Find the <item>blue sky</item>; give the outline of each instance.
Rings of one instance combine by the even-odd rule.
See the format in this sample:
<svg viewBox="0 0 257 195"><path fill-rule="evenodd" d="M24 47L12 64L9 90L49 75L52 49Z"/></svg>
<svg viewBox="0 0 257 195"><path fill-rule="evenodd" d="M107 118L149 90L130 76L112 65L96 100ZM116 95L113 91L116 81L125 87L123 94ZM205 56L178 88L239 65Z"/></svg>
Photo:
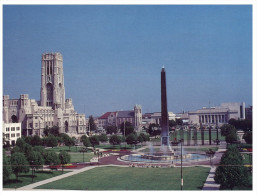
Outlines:
<svg viewBox="0 0 257 195"><path fill-rule="evenodd" d="M247 105L252 105L252 7L247 5L136 5L122 6L80 5L52 6L42 5L38 6L10 5L5 5L3 9L3 94L8 94L12 98L18 98L21 93L29 94L30 98L40 100L41 70L41 56L43 52L61 52L64 59L64 82L66 93L66 98L72 98L76 110L87 115L100 115L105 112L110 111L132 109L135 104L141 104L144 112L160 111L160 72L163 65L165 66L167 80L168 110L176 113L185 110L194 110L210 104L214 106L224 102L240 102L245 101Z"/></svg>

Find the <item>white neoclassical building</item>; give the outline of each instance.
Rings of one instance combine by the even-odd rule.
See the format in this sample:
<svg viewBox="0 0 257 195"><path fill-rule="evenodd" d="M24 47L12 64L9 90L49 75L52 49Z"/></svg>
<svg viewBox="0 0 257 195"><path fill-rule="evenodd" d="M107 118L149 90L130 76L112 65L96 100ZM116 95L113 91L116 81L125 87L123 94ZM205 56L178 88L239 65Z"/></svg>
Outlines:
<svg viewBox="0 0 257 195"><path fill-rule="evenodd" d="M64 77L63 70L63 59L61 53L43 53L41 61L41 90L40 102L33 99L29 99L29 94L22 94L19 99L10 99L8 94L3 96L3 123L21 123L22 134L26 136L35 134L39 135L43 135L44 128L49 127L58 126L60 133L65 133L73 135L81 134L86 132L86 120L84 114L78 114L75 110L71 98L65 99Z"/></svg>
<svg viewBox="0 0 257 195"><path fill-rule="evenodd" d="M245 103L243 102L241 103L222 103L220 106L216 107L212 107L208 108L204 107L201 109L191 112L188 113L189 119L189 124L195 124L199 126L202 124L204 126L212 125L216 125L220 126L227 123L231 119L245 119Z"/></svg>

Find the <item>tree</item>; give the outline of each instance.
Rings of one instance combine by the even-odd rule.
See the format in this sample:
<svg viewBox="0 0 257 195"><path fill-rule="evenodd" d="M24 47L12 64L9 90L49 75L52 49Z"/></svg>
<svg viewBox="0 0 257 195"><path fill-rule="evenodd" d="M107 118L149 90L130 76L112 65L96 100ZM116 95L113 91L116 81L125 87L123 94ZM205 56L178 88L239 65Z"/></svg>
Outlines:
<svg viewBox="0 0 257 195"><path fill-rule="evenodd" d="M221 126L221 135L224 136L228 135L230 132L235 131L236 131L235 127L232 125L229 124L225 124Z"/></svg>
<svg viewBox="0 0 257 195"><path fill-rule="evenodd" d="M47 146L50 147L56 147L58 145L57 138L54 136L50 134L47 138Z"/></svg>
<svg viewBox="0 0 257 195"><path fill-rule="evenodd" d="M36 169L43 168L44 160L43 156L39 153L41 152L33 151L28 155L27 159L29 163L32 170L32 177L34 177L33 174L33 170Z"/></svg>
<svg viewBox="0 0 257 195"><path fill-rule="evenodd" d="M147 133L151 134L149 135L151 136L155 136L156 138L156 136L161 134L161 131L158 124L157 124L151 123L153 124L150 124L147 130Z"/></svg>
<svg viewBox="0 0 257 195"><path fill-rule="evenodd" d="M23 151L26 157L33 151L33 147L31 145L27 144L25 144L24 151Z"/></svg>
<svg viewBox="0 0 257 195"><path fill-rule="evenodd" d="M43 146L34 146L33 149L33 151L38 152L43 156L44 156L47 151L45 150Z"/></svg>
<svg viewBox="0 0 257 195"><path fill-rule="evenodd" d="M181 119L176 119L177 126L178 125L183 125L183 120Z"/></svg>
<svg viewBox="0 0 257 195"><path fill-rule="evenodd" d="M137 142L140 143L141 143L141 146L144 141L144 139L142 135L139 135L137 138Z"/></svg>
<svg viewBox="0 0 257 195"><path fill-rule="evenodd" d="M95 130L96 130L96 126L92 115L90 115L89 118L89 123L90 131Z"/></svg>
<svg viewBox="0 0 257 195"><path fill-rule="evenodd" d="M9 175L10 176L12 172L9 158L5 155L5 151L3 151L3 181L5 182L9 179Z"/></svg>
<svg viewBox="0 0 257 195"><path fill-rule="evenodd" d="M26 136L25 138L24 136L24 140L27 144L31 145L31 143L32 137L30 136Z"/></svg>
<svg viewBox="0 0 257 195"><path fill-rule="evenodd" d="M169 120L169 127L171 128L176 126L177 125L176 121L172 120Z"/></svg>
<svg viewBox="0 0 257 195"><path fill-rule="evenodd" d="M98 136L94 135L94 136L89 137L90 142L93 147L95 147L95 145L99 145L99 141Z"/></svg>
<svg viewBox="0 0 257 195"><path fill-rule="evenodd" d="M20 173L24 172L25 173L29 172L29 164L24 154L19 152L18 152L11 154L11 162L12 170L16 177L16 182L18 179L19 172Z"/></svg>
<svg viewBox="0 0 257 195"><path fill-rule="evenodd" d="M232 190L235 186L243 186L248 184L248 176L247 169L243 164L243 160L241 155L236 147L229 147L228 149L223 155L220 162L220 166L218 166L215 172L215 176L214 179L216 183L221 184L221 189L225 189L228 188Z"/></svg>
<svg viewBox="0 0 257 195"><path fill-rule="evenodd" d="M250 131L252 131L252 120L246 120L248 119L242 120L230 119L228 122L229 124L234 126L237 130Z"/></svg>
<svg viewBox="0 0 257 195"><path fill-rule="evenodd" d="M51 134L55 136L59 136L59 127L57 126L52 126L54 127L50 128L50 132L49 130L50 134Z"/></svg>
<svg viewBox="0 0 257 195"><path fill-rule="evenodd" d="M48 165L56 165L60 164L60 159L59 159L57 154L53 151L47 151L47 154L46 152L44 156L45 164Z"/></svg>
<svg viewBox="0 0 257 195"><path fill-rule="evenodd" d="M16 142L16 147L17 145L20 149L22 153L25 149L26 142L25 141L23 138L18 138Z"/></svg>
<svg viewBox="0 0 257 195"><path fill-rule="evenodd" d="M59 154L59 158L62 165L62 173L63 171L63 165L69 163L70 161L70 155L65 151L61 151Z"/></svg>
<svg viewBox="0 0 257 195"><path fill-rule="evenodd" d="M125 136L130 134L133 133L134 133L134 128L132 124L130 122L126 121L124 121L126 122L121 123L120 128L122 134L124 135L124 123L125 123Z"/></svg>
<svg viewBox="0 0 257 195"><path fill-rule="evenodd" d="M106 134L102 134L98 136L99 141L102 142L107 142L108 140L108 136L107 138Z"/></svg>
<svg viewBox="0 0 257 195"><path fill-rule="evenodd" d="M117 132L117 127L115 126L107 126L105 127L106 133L107 134L116 134Z"/></svg>
<svg viewBox="0 0 257 195"><path fill-rule="evenodd" d="M113 145L120 145L121 141L121 137L117 135L112 135L109 140L109 143Z"/></svg>
<svg viewBox="0 0 257 195"><path fill-rule="evenodd" d="M236 141L237 140L237 136L236 131L232 131L230 132L226 135L225 140L226 142L231 144L232 143Z"/></svg>
<svg viewBox="0 0 257 195"><path fill-rule="evenodd" d="M81 136L81 139L80 140L86 148L91 146L91 143L89 139L86 135Z"/></svg>
<svg viewBox="0 0 257 195"><path fill-rule="evenodd" d="M139 137L140 135L143 139L143 142L150 141L149 137L150 136L145 134L145 133L140 133Z"/></svg>
<svg viewBox="0 0 257 195"><path fill-rule="evenodd" d="M243 138L247 144L252 144L252 131L248 131L244 133Z"/></svg>
<svg viewBox="0 0 257 195"><path fill-rule="evenodd" d="M126 143L130 145L134 145L132 144L136 145L137 143L137 136L134 134L133 133L129 134L126 138Z"/></svg>
<svg viewBox="0 0 257 195"><path fill-rule="evenodd" d="M61 136L65 146L69 146L69 148L72 146L76 145L75 144L74 140L66 134L61 134Z"/></svg>
<svg viewBox="0 0 257 195"><path fill-rule="evenodd" d="M59 127L58 126L54 126L50 128L47 126L46 127L43 132L45 135L45 136L49 136L47 135L51 134L55 136L59 136Z"/></svg>
<svg viewBox="0 0 257 195"><path fill-rule="evenodd" d="M38 135L34 135L31 140L31 142L30 142L32 146L38 146L42 145L42 141L40 137Z"/></svg>

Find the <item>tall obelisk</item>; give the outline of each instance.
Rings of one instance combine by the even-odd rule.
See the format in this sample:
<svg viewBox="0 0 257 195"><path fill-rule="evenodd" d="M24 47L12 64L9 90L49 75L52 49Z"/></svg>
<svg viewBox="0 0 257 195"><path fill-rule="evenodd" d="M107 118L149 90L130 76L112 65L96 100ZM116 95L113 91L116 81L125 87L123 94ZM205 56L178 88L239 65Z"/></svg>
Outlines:
<svg viewBox="0 0 257 195"><path fill-rule="evenodd" d="M161 73L161 140L162 146L170 146L169 141L169 128L168 119L167 102L166 84L166 74L164 66L163 67Z"/></svg>

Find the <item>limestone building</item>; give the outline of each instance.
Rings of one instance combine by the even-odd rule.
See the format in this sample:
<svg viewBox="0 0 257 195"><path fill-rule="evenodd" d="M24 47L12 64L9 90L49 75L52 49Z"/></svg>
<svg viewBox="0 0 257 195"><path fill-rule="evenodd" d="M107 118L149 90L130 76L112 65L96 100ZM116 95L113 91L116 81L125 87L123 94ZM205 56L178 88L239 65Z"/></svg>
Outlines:
<svg viewBox="0 0 257 195"><path fill-rule="evenodd" d="M86 131L86 120L84 114L78 114L75 110L71 98L65 99L64 75L63 72L63 59L61 53L46 53L42 55L41 64L41 87L40 102L33 99L29 99L28 94L22 94L19 99L10 99L8 95L4 95L3 100L3 123L21 123L22 134L26 136L36 134L42 136L44 128L49 127L58 126L60 133L66 133L71 135L75 135L87 132Z"/></svg>
<svg viewBox="0 0 257 195"><path fill-rule="evenodd" d="M126 121L131 123L135 128L136 131L140 131L142 128L142 109L141 105L135 105L134 108L134 110L123 111L107 112L98 118L98 129L105 129L106 126L115 126L119 128L122 123Z"/></svg>
<svg viewBox="0 0 257 195"><path fill-rule="evenodd" d="M228 123L229 120L233 118L234 119L245 119L245 104L244 102L240 103L235 102L237 103L222 103L220 106L216 107L212 107L208 108L204 107L203 108L193 112L189 112L188 114L189 118L189 124L195 124L199 126L200 126L200 122L203 126L216 125L220 126L227 123Z"/></svg>

